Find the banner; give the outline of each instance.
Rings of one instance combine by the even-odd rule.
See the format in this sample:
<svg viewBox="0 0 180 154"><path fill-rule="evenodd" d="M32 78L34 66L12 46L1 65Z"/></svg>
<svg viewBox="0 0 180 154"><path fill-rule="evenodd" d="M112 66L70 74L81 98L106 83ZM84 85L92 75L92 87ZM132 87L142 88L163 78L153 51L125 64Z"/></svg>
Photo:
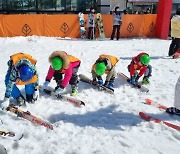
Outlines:
<svg viewBox="0 0 180 154"><path fill-rule="evenodd" d="M31 35L44 36L44 15L4 15L4 25L3 25L5 32L6 30L6 35L4 35L10 37L15 36L27 36Z"/></svg>
<svg viewBox="0 0 180 154"><path fill-rule="evenodd" d="M79 20L78 15L0 15L0 37L26 36L36 35L39 36L64 37L79 38L80 36L80 31ZM155 33L156 17L158 15L152 14L149 14L145 15L123 15L122 18L122 25L120 31L120 37L144 37L142 36L150 37L154 37ZM110 38L112 32L113 24L113 15L102 15L103 22L105 34L106 38ZM87 15L84 15L85 21L86 35L88 32L88 27L86 27L87 23ZM97 25L96 28L96 37L99 37Z"/></svg>
<svg viewBox="0 0 180 154"><path fill-rule="evenodd" d="M52 36L69 37L73 37L75 38L80 37L80 32L79 19L77 15L45 15L44 20L44 24L45 36Z"/></svg>

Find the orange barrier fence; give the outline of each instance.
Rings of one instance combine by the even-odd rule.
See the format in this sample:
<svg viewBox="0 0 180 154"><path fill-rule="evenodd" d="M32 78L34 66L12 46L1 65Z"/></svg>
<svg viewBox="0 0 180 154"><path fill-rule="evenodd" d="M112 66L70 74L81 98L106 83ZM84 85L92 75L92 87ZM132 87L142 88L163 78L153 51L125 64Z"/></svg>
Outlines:
<svg viewBox="0 0 180 154"><path fill-rule="evenodd" d="M43 15L0 15L0 37L26 36L36 35L41 36L46 36L65 37L69 37L76 38L80 37L80 31L79 20L78 15L45 15L41 14ZM144 36L149 37L154 37L155 34L156 16L151 14L149 15L123 15L122 20L123 20L120 32L121 37L140 37ZM112 15L103 15L103 22L106 38L110 37L111 35L113 23L113 19ZM87 22L87 15L85 15L85 25ZM86 29L88 31L87 26ZM98 38L98 33L97 36Z"/></svg>

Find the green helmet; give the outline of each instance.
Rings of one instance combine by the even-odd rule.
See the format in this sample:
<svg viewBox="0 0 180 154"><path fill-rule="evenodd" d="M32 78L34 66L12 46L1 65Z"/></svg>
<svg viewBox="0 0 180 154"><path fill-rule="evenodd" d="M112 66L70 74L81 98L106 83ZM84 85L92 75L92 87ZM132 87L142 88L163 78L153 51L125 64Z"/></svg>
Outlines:
<svg viewBox="0 0 180 154"><path fill-rule="evenodd" d="M150 59L149 55L145 54L143 54L140 58L140 62L144 65L148 65L150 61Z"/></svg>
<svg viewBox="0 0 180 154"><path fill-rule="evenodd" d="M62 69L63 64L63 60L62 59L58 57L54 57L52 60L51 65L54 70L58 70Z"/></svg>
<svg viewBox="0 0 180 154"><path fill-rule="evenodd" d="M95 65L95 71L96 75L100 76L104 74L106 69L106 67L104 63L102 62L98 63Z"/></svg>

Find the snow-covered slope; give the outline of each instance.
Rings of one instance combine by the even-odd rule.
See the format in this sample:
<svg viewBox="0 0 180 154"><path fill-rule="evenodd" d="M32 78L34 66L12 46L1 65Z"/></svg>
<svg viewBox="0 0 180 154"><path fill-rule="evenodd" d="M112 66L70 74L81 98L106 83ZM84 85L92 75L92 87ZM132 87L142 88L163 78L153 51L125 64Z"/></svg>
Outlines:
<svg viewBox="0 0 180 154"><path fill-rule="evenodd" d="M40 85L44 82L49 65L48 61L48 57L54 50L63 50L81 59L81 66L78 72L91 77L91 67L100 54L104 53L116 56L120 59L117 65L117 72L122 72L128 75L127 66L130 62L132 56L134 56L143 51L145 51L150 54L153 71L151 79L150 91L148 94L142 93L137 89L132 88L121 79L117 78L115 82L115 94L113 95L98 91L85 83L79 82L79 95L76 97L86 102L86 106L81 108L75 107L69 103L52 99L52 98L41 95L38 101L34 104L28 104L24 109L54 124L54 130L48 130L44 127L34 125L30 122L17 118L13 114L0 111L1 118L5 124L0 125L0 129L7 129L16 132L20 131L24 133L24 138L17 142L11 140L0 138L0 143L6 147L9 154L101 154L127 154L131 153L136 154L142 154L146 153L151 154L178 154L180 150L180 133L176 130L170 128L161 124L149 123L141 119L138 115L139 111L143 111L158 118L180 125L180 117L176 116L171 116L153 107L144 104L144 99L148 97L159 102L167 106L173 106L174 90L175 85L180 73L180 59L170 59L167 57L170 40L148 39L120 39L120 41L92 41L70 40L59 40L52 38L32 36L31 37L0 38L0 51L1 55L0 66L0 89L1 93L0 98L2 100L4 96L5 87L4 80L7 69L7 63L10 55L19 52L25 52L31 55L38 60L37 66L40 78ZM55 86L53 79L50 85ZM67 93L71 89L67 87Z"/></svg>

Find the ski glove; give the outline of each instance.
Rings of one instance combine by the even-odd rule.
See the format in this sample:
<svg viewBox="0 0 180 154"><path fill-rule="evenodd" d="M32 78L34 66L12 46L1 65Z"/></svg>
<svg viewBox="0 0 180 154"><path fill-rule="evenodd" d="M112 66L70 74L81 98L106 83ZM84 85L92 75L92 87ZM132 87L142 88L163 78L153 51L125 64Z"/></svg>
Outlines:
<svg viewBox="0 0 180 154"><path fill-rule="evenodd" d="M9 105L9 98L5 97L4 98L4 99L0 105L0 106L2 110L6 110L6 109Z"/></svg>
<svg viewBox="0 0 180 154"><path fill-rule="evenodd" d="M57 96L63 93L64 89L64 88L59 87L58 90L57 88L54 95Z"/></svg>
<svg viewBox="0 0 180 154"><path fill-rule="evenodd" d="M130 83L134 85L135 84L135 80L134 76L131 76L130 79Z"/></svg>
<svg viewBox="0 0 180 154"><path fill-rule="evenodd" d="M50 82L49 81L45 81L43 84L44 89L47 89Z"/></svg>

